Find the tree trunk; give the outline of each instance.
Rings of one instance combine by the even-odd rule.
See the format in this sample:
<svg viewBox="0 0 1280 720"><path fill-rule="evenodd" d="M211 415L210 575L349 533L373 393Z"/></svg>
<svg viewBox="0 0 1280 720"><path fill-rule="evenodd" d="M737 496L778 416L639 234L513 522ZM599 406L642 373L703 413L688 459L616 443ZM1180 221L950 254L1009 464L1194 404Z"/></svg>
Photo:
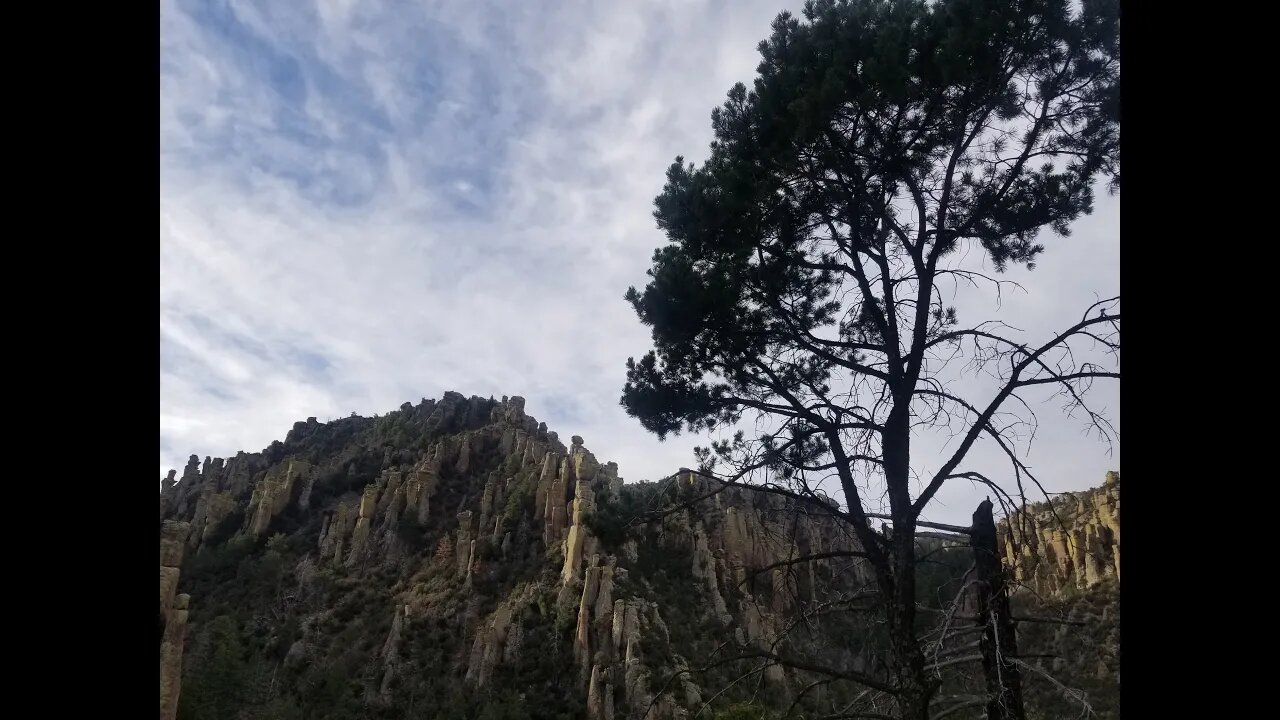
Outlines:
<svg viewBox="0 0 1280 720"><path fill-rule="evenodd" d="M926 661L916 634L916 568L915 525L910 494L910 438L909 415L904 409L906 404L899 403L886 422L883 453L886 484L891 506L890 562L892 570L893 586L888 599L886 623L889 634L897 694L898 718L902 720L928 720L930 703L939 685L925 670Z"/></svg>
<svg viewBox="0 0 1280 720"><path fill-rule="evenodd" d="M916 678L904 678L899 682L900 691L896 698L898 709L898 719L903 720L929 720L929 705L933 692L931 688L920 684Z"/></svg>
<svg viewBox="0 0 1280 720"><path fill-rule="evenodd" d="M900 692L897 699L900 720L929 720L929 704L937 688L937 683L930 677L925 669L926 661L915 632L915 613L914 542L906 546L910 536L905 533L897 533L895 528L893 539L895 546L895 560L896 592L888 626L891 637L897 684Z"/></svg>
<svg viewBox="0 0 1280 720"><path fill-rule="evenodd" d="M977 609L975 623L985 626L980 645L987 690L990 698L987 704L987 720L1026 720L1023 704L1020 672L1014 661L1017 651L1015 633L998 545L991 500L984 500L973 515L971 542L975 559Z"/></svg>
<svg viewBox="0 0 1280 720"><path fill-rule="evenodd" d="M886 626L890 636L890 661L896 690L897 718L901 720L929 720L929 705L938 685L925 670L926 661L909 623L915 607L906 608L899 602L893 602L886 609L888 614Z"/></svg>

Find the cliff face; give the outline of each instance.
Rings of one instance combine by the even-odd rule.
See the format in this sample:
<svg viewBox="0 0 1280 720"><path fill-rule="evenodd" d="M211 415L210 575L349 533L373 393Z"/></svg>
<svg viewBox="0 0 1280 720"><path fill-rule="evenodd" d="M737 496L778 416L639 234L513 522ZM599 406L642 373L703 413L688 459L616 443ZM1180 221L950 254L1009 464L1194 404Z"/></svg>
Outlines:
<svg viewBox="0 0 1280 720"><path fill-rule="evenodd" d="M181 481L162 481L162 712L177 694L176 669L184 671L177 717L496 717L681 718L703 707L762 693L780 704L809 687L800 707L820 708L847 701L859 688L812 684L816 677L759 660L762 653L797 656L855 671L877 671L881 636L865 616L849 612L871 583L850 533L822 503L801 503L765 492L719 488L685 470L661 483L623 483L615 463L600 462L575 435L568 444L524 412L523 398L484 399L451 393L379 418L297 423L284 442L227 460L191 457ZM197 599L183 663L183 639L172 619L187 617L185 595L168 602L179 585ZM643 511L671 507L682 500L693 505L650 522L635 522ZM751 685L731 683L752 663L763 668ZM796 562L796 557L824 553L823 560Z"/></svg>
<svg viewBox="0 0 1280 720"><path fill-rule="evenodd" d="M1049 715L1060 707L1063 714L1079 715L1085 704L1098 720L1119 719L1120 653L1120 474L1108 471L1102 486L1076 493L1065 493L1048 502L1028 505L999 522L999 532L1006 570L1011 575L1015 616L1021 614L1047 618L1052 622L1020 622L1017 631L1019 647L1040 656L1028 661L1028 675L1041 682L1025 684L1028 707ZM1064 705L1064 691L1042 679L1050 676L1074 689Z"/></svg>
<svg viewBox="0 0 1280 720"><path fill-rule="evenodd" d="M1051 596L1070 588L1084 590L1112 581L1118 584L1120 577L1120 479L1118 471L1107 472L1103 486L1078 493L1067 493L1050 502L1030 505L1014 513L1000 523L1001 543L1005 564L1016 582L1040 595Z"/></svg>
<svg viewBox="0 0 1280 720"><path fill-rule="evenodd" d="M176 593L184 549L183 543L189 530L188 523L169 520L162 522L160 537L160 596L159 613L160 657L159 661L160 685L160 720L172 720L175 716L180 688L182 659L190 599L189 595Z"/></svg>

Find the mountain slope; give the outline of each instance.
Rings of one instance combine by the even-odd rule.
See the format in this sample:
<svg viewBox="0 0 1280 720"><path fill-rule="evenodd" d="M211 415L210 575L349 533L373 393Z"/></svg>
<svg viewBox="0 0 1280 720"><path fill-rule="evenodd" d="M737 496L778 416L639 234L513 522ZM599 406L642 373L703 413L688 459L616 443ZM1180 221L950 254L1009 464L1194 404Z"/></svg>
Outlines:
<svg viewBox="0 0 1280 720"><path fill-rule="evenodd" d="M687 471L659 483L622 483L616 464L599 462L576 436L567 447L544 425L525 415L523 398L485 399L450 393L380 417L297 423L284 442L228 461L192 458L179 482L171 472L161 491L161 704L180 718L556 718L685 718L708 702L711 717L738 701L779 713L800 693L796 716L817 717L851 701L862 688L769 663L763 652L874 675L881 639L870 616L858 612L869 577L852 553L858 545L826 506L738 488L722 489ZM921 602L928 604L956 582L967 563L963 550L935 549L942 562ZM653 522L634 522L645 511L681 505ZM794 562L796 556L827 554L823 560Z"/></svg>

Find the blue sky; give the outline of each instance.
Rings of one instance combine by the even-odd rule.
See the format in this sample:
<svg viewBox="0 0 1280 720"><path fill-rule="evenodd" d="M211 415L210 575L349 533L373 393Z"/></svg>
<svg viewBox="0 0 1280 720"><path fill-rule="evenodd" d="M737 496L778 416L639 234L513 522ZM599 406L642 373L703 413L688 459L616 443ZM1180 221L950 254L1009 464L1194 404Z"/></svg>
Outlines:
<svg viewBox="0 0 1280 720"><path fill-rule="evenodd" d="M776 0L631 2L222 2L215 0L161 1L160 151L160 466L181 468L189 454L224 456L262 449L299 419L380 413L453 389L468 395L524 395L530 412L566 437L581 434L598 457L617 461L626 479L657 478L691 462L692 437L658 443L617 407L626 356L644 353L648 337L621 296L628 285L643 285L652 250L663 241L651 218L652 201L675 154L701 161L711 138L709 113L733 83L753 77L757 45L782 5ZM996 316L1022 328L1053 327L1119 287L1119 204L1106 196L1067 240L1052 238L1026 295L1004 303ZM1079 423L1046 412L1031 462L1056 490L1095 486L1120 457L1080 433ZM933 516L967 518L973 490L957 487ZM1118 387L1097 391L1118 422Z"/></svg>

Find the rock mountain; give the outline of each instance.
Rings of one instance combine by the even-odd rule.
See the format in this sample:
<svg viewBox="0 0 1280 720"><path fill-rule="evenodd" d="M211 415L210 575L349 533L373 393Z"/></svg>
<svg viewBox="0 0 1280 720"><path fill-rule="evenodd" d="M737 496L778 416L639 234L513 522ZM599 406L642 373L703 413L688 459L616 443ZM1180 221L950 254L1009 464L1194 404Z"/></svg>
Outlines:
<svg viewBox="0 0 1280 720"><path fill-rule="evenodd" d="M856 559L838 557L858 545L826 506L748 489L727 488L686 470L660 481L624 484L615 463L599 461L576 435L568 444L526 413L520 396L495 400L450 393L379 417L302 422L262 452L198 460L160 481L160 719L293 718L647 718L829 716L848 705L864 688L773 664L765 654L875 674L883 640L870 616L851 611L871 577ZM1034 718L1075 717L1085 701L1100 718L1118 717L1119 474L1111 472L1102 488L1022 509L1001 524L1006 567L1022 589L1015 596L1021 652L1028 658L1027 703ZM961 586L968 550L929 540L932 562L922 564L921 607L939 611Z"/></svg>

